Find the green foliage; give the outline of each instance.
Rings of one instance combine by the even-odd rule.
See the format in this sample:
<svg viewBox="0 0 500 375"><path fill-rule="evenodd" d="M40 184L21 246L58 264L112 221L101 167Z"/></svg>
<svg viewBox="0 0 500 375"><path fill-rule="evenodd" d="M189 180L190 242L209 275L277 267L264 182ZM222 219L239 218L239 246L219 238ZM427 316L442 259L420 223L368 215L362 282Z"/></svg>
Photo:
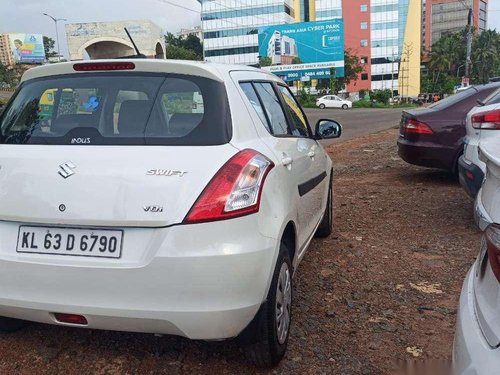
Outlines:
<svg viewBox="0 0 500 375"><path fill-rule="evenodd" d="M298 57L294 57L292 60L292 64L302 64L302 60Z"/></svg>
<svg viewBox="0 0 500 375"><path fill-rule="evenodd" d="M55 41L51 38L44 36L43 37L43 42L46 58L55 57L59 54L55 51L54 52Z"/></svg>
<svg viewBox="0 0 500 375"><path fill-rule="evenodd" d="M266 56L260 57L259 58L259 63L260 67L272 66L272 59L270 57Z"/></svg>
<svg viewBox="0 0 500 375"><path fill-rule="evenodd" d="M390 89L387 89L383 90L375 90L370 92L370 97L377 103L381 103L386 105L389 103L389 99L392 97L392 93Z"/></svg>
<svg viewBox="0 0 500 375"><path fill-rule="evenodd" d="M354 55L351 50L347 49L344 53L344 77L336 77L334 68L330 68L330 88L331 92L336 94L352 82L356 81L359 75L363 70L359 57Z"/></svg>
<svg viewBox="0 0 500 375"><path fill-rule="evenodd" d="M456 81L454 78L461 73L464 74L464 69L466 58L466 35L467 31L465 28L463 31L452 34L444 35L433 45L428 66L429 70L429 77L422 77L421 88L421 92L428 92L451 93ZM472 60L471 83L486 83L492 77L500 75L500 34L494 30L487 30L478 35L474 35L472 47Z"/></svg>
<svg viewBox="0 0 500 375"><path fill-rule="evenodd" d="M454 76L446 74L438 74L437 72L433 72L433 75L422 77L421 82L421 92L426 93L452 94L454 90L455 86L459 85L461 80L459 77Z"/></svg>
<svg viewBox="0 0 500 375"><path fill-rule="evenodd" d="M308 92L305 88L306 87L302 87L299 97L299 103L304 107L308 108L312 108L316 107L316 101L315 97Z"/></svg>
<svg viewBox="0 0 500 375"><path fill-rule="evenodd" d="M202 60L202 58L193 51L187 49L182 47L174 46L168 46L166 49L166 55L165 55L167 59L189 60Z"/></svg>
<svg viewBox="0 0 500 375"><path fill-rule="evenodd" d="M186 38L176 37L173 33L168 32L165 36L166 48L166 58L169 59L192 60L203 60L203 47L199 39L196 35L192 34L188 35Z"/></svg>

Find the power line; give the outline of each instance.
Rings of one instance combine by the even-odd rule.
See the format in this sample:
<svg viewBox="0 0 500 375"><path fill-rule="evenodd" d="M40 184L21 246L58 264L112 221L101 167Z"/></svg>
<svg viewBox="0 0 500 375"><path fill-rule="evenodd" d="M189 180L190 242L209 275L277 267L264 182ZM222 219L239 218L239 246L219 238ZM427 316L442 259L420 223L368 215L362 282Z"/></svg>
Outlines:
<svg viewBox="0 0 500 375"><path fill-rule="evenodd" d="M196 10L183 6L167 0L155 0L164 3L166 3L173 6L187 10L193 12L200 14L201 12L201 10Z"/></svg>

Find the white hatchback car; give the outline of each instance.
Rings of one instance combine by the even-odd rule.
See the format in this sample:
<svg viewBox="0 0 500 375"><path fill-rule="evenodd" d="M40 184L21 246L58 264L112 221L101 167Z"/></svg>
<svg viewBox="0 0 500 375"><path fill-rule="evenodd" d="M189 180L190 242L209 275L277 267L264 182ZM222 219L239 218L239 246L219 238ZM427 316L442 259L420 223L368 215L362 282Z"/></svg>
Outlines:
<svg viewBox="0 0 500 375"><path fill-rule="evenodd" d="M326 95L316 100L316 106L322 109L327 108L336 108L347 109L352 108L352 102L347 100L345 100L335 95Z"/></svg>
<svg viewBox="0 0 500 375"><path fill-rule="evenodd" d="M483 235L479 256L469 272L464 283L461 295L455 337L453 356L454 374L460 375L479 374L498 374L500 366L500 220L500 140L480 142L481 159L486 165L486 178L476 198L476 220L480 221L482 228L486 230Z"/></svg>
<svg viewBox="0 0 500 375"><path fill-rule="evenodd" d="M466 136L464 140L464 149L463 154L459 159L458 163L459 179L466 192L472 197L475 197L480 188L483 181L486 169L486 165L479 157L479 144L490 139L500 139L500 108L500 89L494 92L484 101L483 105L475 107L469 112L466 118Z"/></svg>
<svg viewBox="0 0 500 375"><path fill-rule="evenodd" d="M284 356L291 322L292 276L313 237L330 235L332 222L332 163L318 139L340 137L341 127L336 121L320 120L313 133L304 113L286 85L274 75L249 67L189 62L149 60L112 60L93 62L55 64L28 70L0 120L0 331L19 329L23 320L75 327L179 335L193 339L214 340L240 337L251 360L258 365L273 366Z"/></svg>

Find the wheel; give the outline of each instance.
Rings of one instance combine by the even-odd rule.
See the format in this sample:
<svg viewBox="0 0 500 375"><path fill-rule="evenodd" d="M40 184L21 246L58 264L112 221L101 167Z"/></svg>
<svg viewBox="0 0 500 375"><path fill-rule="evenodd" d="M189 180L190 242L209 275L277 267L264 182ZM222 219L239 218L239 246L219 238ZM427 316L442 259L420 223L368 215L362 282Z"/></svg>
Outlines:
<svg viewBox="0 0 500 375"><path fill-rule="evenodd" d="M342 107L343 110L347 110L348 109L348 105L347 104L343 104Z"/></svg>
<svg viewBox="0 0 500 375"><path fill-rule="evenodd" d="M27 325L27 322L25 321L20 320L11 318L1 317L0 318L0 332L8 333L9 332L14 332L22 328Z"/></svg>
<svg viewBox="0 0 500 375"><path fill-rule="evenodd" d="M328 193L327 203L323 218L315 233L315 237L322 238L327 237L331 234L332 230L332 214L333 210L332 203L332 178L330 178Z"/></svg>
<svg viewBox="0 0 500 375"><path fill-rule="evenodd" d="M287 347L291 320L292 290L292 266L287 246L282 243L267 298L254 319L242 334L245 342L244 351L248 360L258 367L274 367L280 362L284 355Z"/></svg>
<svg viewBox="0 0 500 375"><path fill-rule="evenodd" d="M319 106L320 109L325 109L326 108L325 104L321 103Z"/></svg>

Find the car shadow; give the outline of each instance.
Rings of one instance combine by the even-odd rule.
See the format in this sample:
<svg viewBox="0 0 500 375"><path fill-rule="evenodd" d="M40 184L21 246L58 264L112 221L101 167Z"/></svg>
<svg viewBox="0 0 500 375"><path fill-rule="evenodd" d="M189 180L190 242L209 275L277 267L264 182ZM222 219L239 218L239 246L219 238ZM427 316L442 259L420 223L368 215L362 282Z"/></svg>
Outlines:
<svg viewBox="0 0 500 375"><path fill-rule="evenodd" d="M400 181L405 183L422 184L428 184L448 186L459 186L459 181L457 176L447 171L434 169L429 169L417 167L413 167L410 169L402 170L398 177Z"/></svg>

